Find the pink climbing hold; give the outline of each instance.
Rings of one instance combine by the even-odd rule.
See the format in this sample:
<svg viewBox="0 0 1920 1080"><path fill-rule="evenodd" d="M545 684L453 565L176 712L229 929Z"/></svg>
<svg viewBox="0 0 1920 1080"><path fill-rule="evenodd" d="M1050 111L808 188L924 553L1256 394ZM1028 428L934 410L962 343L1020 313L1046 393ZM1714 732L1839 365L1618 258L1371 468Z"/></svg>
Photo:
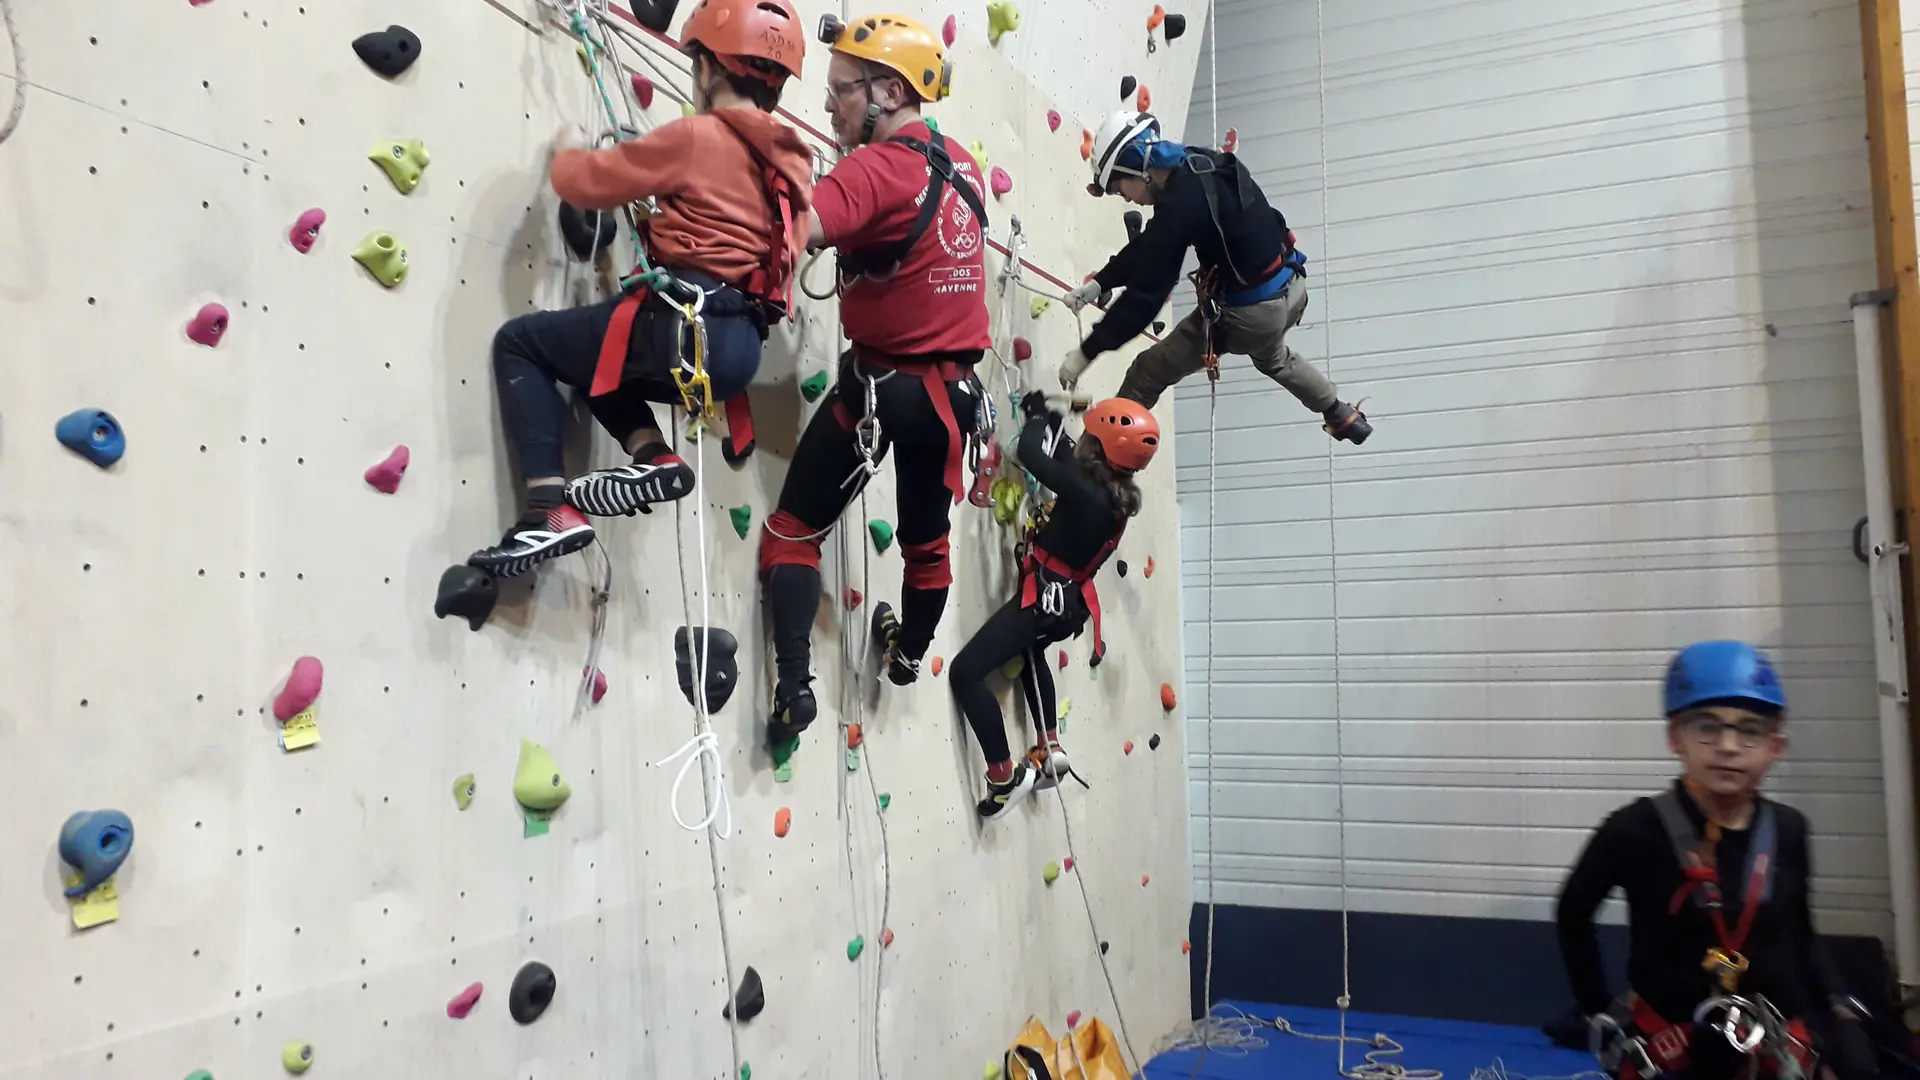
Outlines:
<svg viewBox="0 0 1920 1080"><path fill-rule="evenodd" d="M462 991L447 1003L446 1012L450 1018L459 1019L465 1018L475 1006L482 995L483 983L475 982Z"/></svg>
<svg viewBox="0 0 1920 1080"><path fill-rule="evenodd" d="M189 338L197 343L211 348L218 345L229 325L229 312L222 304L210 303L203 306L186 328L186 333Z"/></svg>
<svg viewBox="0 0 1920 1080"><path fill-rule="evenodd" d="M1072 871L1076 861L1070 856L1063 859L1063 869L1068 872Z"/></svg>
<svg viewBox="0 0 1920 1080"><path fill-rule="evenodd" d="M1058 657L1057 661L1059 669L1064 670L1068 663L1068 653L1063 649L1058 651Z"/></svg>
<svg viewBox="0 0 1920 1080"><path fill-rule="evenodd" d="M303 254L309 253L317 241L319 229L326 219L326 213L318 208L311 208L301 214L289 231L289 241L296 250Z"/></svg>
<svg viewBox="0 0 1920 1080"><path fill-rule="evenodd" d="M323 671L322 663L313 656L303 656L296 661L284 687L274 700L273 707L275 717L283 723L298 715L312 705L321 691Z"/></svg>
<svg viewBox="0 0 1920 1080"><path fill-rule="evenodd" d="M1001 167L996 165L990 169L990 189L996 197L1005 195L1012 190L1013 184L1010 174Z"/></svg>
<svg viewBox="0 0 1920 1080"><path fill-rule="evenodd" d="M189 4L194 7L203 6L213 1L211 0L188 0Z"/></svg>
<svg viewBox="0 0 1920 1080"><path fill-rule="evenodd" d="M1049 109L1047 113L1047 121L1050 132L1057 132L1061 125L1062 121L1061 115L1057 110Z"/></svg>
<svg viewBox="0 0 1920 1080"><path fill-rule="evenodd" d="M406 445L402 444L397 446L386 458L367 469L363 475L364 481L384 494L392 494L397 491L402 477L410 462L410 451Z"/></svg>
<svg viewBox="0 0 1920 1080"><path fill-rule="evenodd" d="M650 109L653 102L655 93L654 84L643 74L636 72L630 75L632 88L640 105L644 109Z"/></svg>
<svg viewBox="0 0 1920 1080"><path fill-rule="evenodd" d="M1082 1016L1080 1010L1072 1010L1067 1017L1067 1026L1071 1029L1076 1029Z"/></svg>
<svg viewBox="0 0 1920 1080"><path fill-rule="evenodd" d="M944 44L949 47L953 45L957 36L957 18L953 15L949 15L943 23L942 36Z"/></svg>
<svg viewBox="0 0 1920 1080"><path fill-rule="evenodd" d="M591 702L597 704L602 700L608 690L608 680L603 670L592 669L593 682L591 693ZM587 669L583 669L584 676Z"/></svg>
<svg viewBox="0 0 1920 1080"><path fill-rule="evenodd" d="M1024 338L1016 337L1013 342L1013 351L1016 362L1023 362L1031 358L1032 352L1031 342Z"/></svg>

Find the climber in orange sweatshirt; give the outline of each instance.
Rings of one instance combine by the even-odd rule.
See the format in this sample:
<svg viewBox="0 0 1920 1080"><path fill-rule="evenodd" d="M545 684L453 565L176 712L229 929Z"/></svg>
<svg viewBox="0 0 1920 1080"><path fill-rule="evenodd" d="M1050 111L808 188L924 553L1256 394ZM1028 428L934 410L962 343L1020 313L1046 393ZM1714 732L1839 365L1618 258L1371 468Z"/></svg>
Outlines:
<svg viewBox="0 0 1920 1080"><path fill-rule="evenodd" d="M650 261L678 283L658 291L639 284L617 298L589 306L531 314L508 321L495 336L493 358L503 418L526 488L525 511L497 544L473 553L467 563L498 578L523 573L546 560L584 548L595 538L585 515L631 514L692 493L691 467L670 451L649 403L682 401L673 376L692 355L692 335L680 307L704 292L700 313L707 330L703 363L716 404L743 392L758 368L768 325L786 317L796 265L809 231L813 155L796 131L772 116L788 78L800 76L805 36L790 0L702 0L684 26L685 52L693 58L693 116L677 119L645 135L602 150L589 150L578 127L560 131L550 172L552 186L594 237L603 234L599 216L651 195L658 208L641 226ZM585 394L590 412L633 458L629 464L566 478L561 441L567 409L559 383Z"/></svg>

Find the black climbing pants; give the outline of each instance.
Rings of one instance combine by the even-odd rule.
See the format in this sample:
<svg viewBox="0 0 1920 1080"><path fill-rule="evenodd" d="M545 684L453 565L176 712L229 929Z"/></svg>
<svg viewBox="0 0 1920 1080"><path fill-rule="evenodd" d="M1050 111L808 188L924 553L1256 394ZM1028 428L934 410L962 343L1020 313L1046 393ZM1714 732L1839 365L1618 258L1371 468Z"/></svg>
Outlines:
<svg viewBox="0 0 1920 1080"><path fill-rule="evenodd" d="M1045 647L1070 635L1070 627L1055 625L1057 620L1044 615L1037 604L1022 608L1018 593L989 618L954 658L948 669L953 695L973 731L988 765L1012 760L1001 710L987 683L988 676L1016 657L1026 658L1019 681L1041 740L1056 724L1055 684L1045 656Z"/></svg>
<svg viewBox="0 0 1920 1080"><path fill-rule="evenodd" d="M585 396L592 383L602 344L619 299L579 307L533 313L510 320L497 331L493 345L494 370L507 438L514 445L522 477L566 475L561 447L568 409L558 387L565 384ZM691 336L678 314L658 302L646 306L635 320L619 387L587 401L590 412L606 431L623 444L636 430L659 427L649 402L678 403L682 399L672 377L684 348L691 357ZM704 363L716 403L744 391L759 367L762 344L761 330L746 299L730 289L713 295L703 315L708 334ZM676 272L676 276L709 287L716 283L692 273Z"/></svg>
<svg viewBox="0 0 1920 1080"><path fill-rule="evenodd" d="M779 679L792 686L810 677L810 636L820 597L820 551L826 535L862 488L861 458L853 427L867 412L868 376L873 376L880 435L874 453L876 464L892 452L895 462L898 519L896 536L904 565L897 647L902 654L918 661L929 647L945 608L951 576L947 545L954 494L946 487L949 435L923 379L904 373L891 373L856 362L851 351L842 357L839 378L812 416L799 441L774 512L762 533L761 561ZM978 401L969 382L956 381L943 384L960 439L976 428ZM924 359L972 365L979 353L942 354Z"/></svg>

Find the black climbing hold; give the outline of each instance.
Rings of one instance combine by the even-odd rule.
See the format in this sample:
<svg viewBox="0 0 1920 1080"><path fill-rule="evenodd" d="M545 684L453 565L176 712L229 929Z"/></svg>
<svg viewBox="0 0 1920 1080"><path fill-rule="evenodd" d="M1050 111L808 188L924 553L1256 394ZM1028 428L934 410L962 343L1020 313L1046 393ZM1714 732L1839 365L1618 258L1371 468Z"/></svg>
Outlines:
<svg viewBox="0 0 1920 1080"><path fill-rule="evenodd" d="M629 6L635 18L642 26L661 34L667 33L675 15L679 0L634 0Z"/></svg>
<svg viewBox="0 0 1920 1080"><path fill-rule="evenodd" d="M354 40L353 49L363 62L380 74L388 78L395 78L408 69L420 55L421 41L411 30L399 25L390 25L385 31L368 33Z"/></svg>
<svg viewBox="0 0 1920 1080"><path fill-rule="evenodd" d="M732 1003L723 1008L723 1017L730 1019L737 1013L739 1021L743 1023L750 1021L764 1009L765 1001L763 984L760 976L752 966L748 966L745 970L741 983Z"/></svg>
<svg viewBox="0 0 1920 1080"><path fill-rule="evenodd" d="M1154 734L1149 741L1149 748L1152 750L1157 750L1161 740L1160 735Z"/></svg>
<svg viewBox="0 0 1920 1080"><path fill-rule="evenodd" d="M1122 78L1120 86L1120 96L1123 101L1131 97L1134 93L1137 86L1137 81L1133 75L1127 75Z"/></svg>
<svg viewBox="0 0 1920 1080"><path fill-rule="evenodd" d="M618 233L618 223L613 212L585 211L562 200L558 212L559 226L566 244L575 257L583 261L589 261L612 244Z"/></svg>
<svg viewBox="0 0 1920 1080"><path fill-rule="evenodd" d="M1104 955L1109 951L1110 943L1102 940L1099 944L1101 954Z"/></svg>
<svg viewBox="0 0 1920 1080"><path fill-rule="evenodd" d="M719 628L701 628L698 632L704 645L699 651L706 653L705 689L706 709L710 713L719 711L729 700L739 678L736 659L737 641L730 632ZM685 625L676 630L674 641L677 674L680 686L689 703L699 707L694 684L697 657L692 642L692 631Z"/></svg>
<svg viewBox="0 0 1920 1080"><path fill-rule="evenodd" d="M1166 325L1164 321L1157 320L1152 323L1152 330L1156 335L1164 333Z"/></svg>
<svg viewBox="0 0 1920 1080"><path fill-rule="evenodd" d="M515 976L509 994L509 1010L514 1020L523 1025L531 1023L539 1018L550 1004L557 989L557 979L551 968L541 962L527 962Z"/></svg>
<svg viewBox="0 0 1920 1080"><path fill-rule="evenodd" d="M1144 220L1140 211L1128 211L1122 216L1130 242L1139 238L1144 228Z"/></svg>
<svg viewBox="0 0 1920 1080"><path fill-rule="evenodd" d="M1128 565L1125 560L1116 560L1116 573L1123 578L1127 575Z"/></svg>
<svg viewBox="0 0 1920 1080"><path fill-rule="evenodd" d="M439 619L454 615L467 619L472 630L478 631L488 619L498 598L497 584L494 578L483 570L464 564L450 566L441 576L434 608L435 614Z"/></svg>
<svg viewBox="0 0 1920 1080"><path fill-rule="evenodd" d="M1163 27L1166 39L1170 42L1177 39L1183 35L1187 27L1187 18L1184 14L1170 13L1164 18Z"/></svg>

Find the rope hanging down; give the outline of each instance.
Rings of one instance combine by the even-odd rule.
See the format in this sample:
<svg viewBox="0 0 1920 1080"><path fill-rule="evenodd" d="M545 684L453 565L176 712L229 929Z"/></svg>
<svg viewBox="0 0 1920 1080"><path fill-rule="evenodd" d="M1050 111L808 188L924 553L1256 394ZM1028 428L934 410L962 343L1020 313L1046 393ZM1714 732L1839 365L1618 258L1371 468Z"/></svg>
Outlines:
<svg viewBox="0 0 1920 1080"><path fill-rule="evenodd" d="M17 128L23 116L26 100L27 77L23 52L10 0L0 0L0 21L4 21L14 61L14 92L11 107L4 123L0 123L0 143L5 142Z"/></svg>

